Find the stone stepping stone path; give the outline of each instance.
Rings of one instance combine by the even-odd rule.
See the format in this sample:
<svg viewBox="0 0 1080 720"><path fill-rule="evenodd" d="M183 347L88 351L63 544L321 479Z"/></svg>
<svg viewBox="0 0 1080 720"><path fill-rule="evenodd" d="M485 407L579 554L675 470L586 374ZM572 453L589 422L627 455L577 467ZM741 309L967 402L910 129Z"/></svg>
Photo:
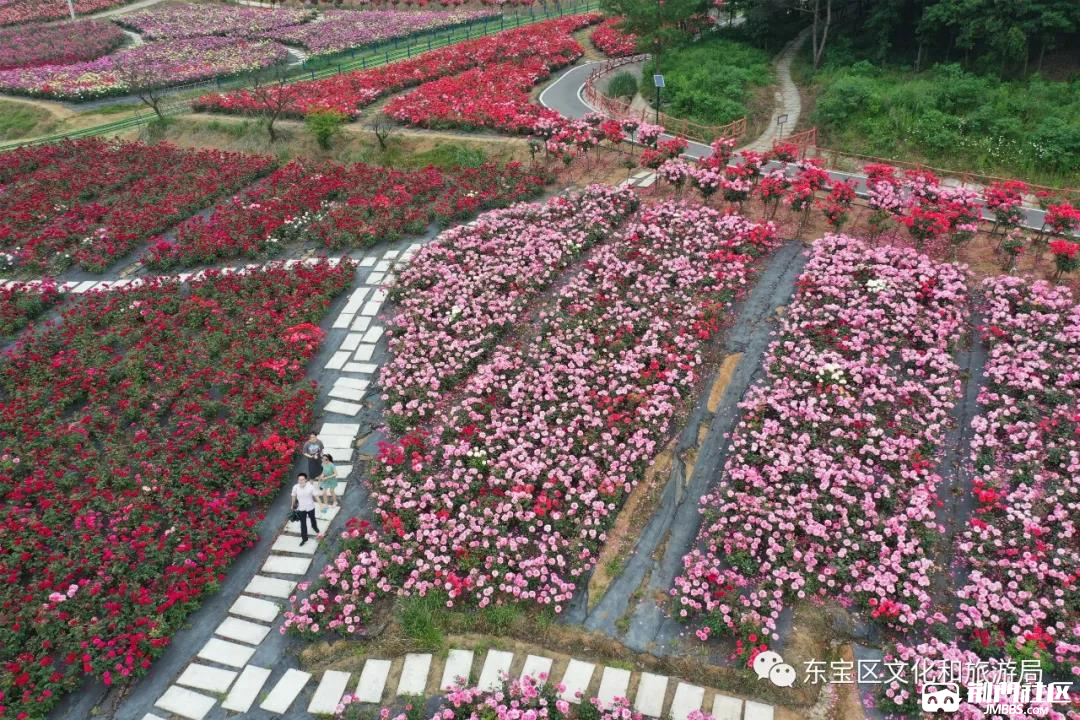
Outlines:
<svg viewBox="0 0 1080 720"><path fill-rule="evenodd" d="M655 720L686 720L694 710L708 711L705 699L711 695L711 712L716 720L774 720L774 706L725 695L707 688L659 675L609 666L598 666L591 662L570 658L561 679L567 690L560 696L571 703L597 696L605 705L617 698L626 698L644 715ZM396 660L368 658L363 666L352 694L361 702L376 706L388 705L401 696L425 695L436 662L433 654L413 653ZM510 652L490 648L483 658L476 686L493 688L500 686L498 678L511 676L511 669L520 663L520 676L549 674L554 664L553 658L535 655L517 656ZM308 714L331 715L343 696L348 693L352 673L330 669L323 674L307 706ZM288 708L311 677L297 670L287 670L260 707L269 710L268 703L285 709L271 711L279 713L290 712L290 717L302 717L297 707ZM472 649L454 648L448 651L439 679L439 694L455 686L458 678L468 678L479 660ZM395 665L401 669L397 689L387 696L387 684ZM252 698L266 679L262 676L252 683L255 689L247 695ZM667 701L668 688L674 684L675 688L669 705ZM230 710L231 694L223 706ZM276 694L282 702L271 703ZM235 706L242 712L241 702ZM243 676L235 687L244 682Z"/></svg>
<svg viewBox="0 0 1080 720"><path fill-rule="evenodd" d="M271 669L247 664L278 622L285 602L295 591L297 584L319 571L312 561L322 543L315 532L302 547L299 522L288 521L271 545L271 551L204 646L155 704L159 709L190 720L202 720L222 697L221 707L232 712L248 713L256 705L264 711L281 714L289 710L312 677L291 667L273 681ZM348 332L325 366L333 379L323 411L326 419L317 433L334 460L339 481L336 493L341 498L349 487L355 444L362 425L352 420L363 408L362 399L372 391L379 365L371 361L380 342L384 342L385 328L375 320L389 295L383 286L396 263L407 262L422 244L415 243L403 252L387 251L381 257L370 255L361 259L359 266L372 269L367 279L352 292L330 327ZM307 707L308 713L320 715L332 714L352 678L349 673L326 671ZM392 662L369 660L359 678L356 694L377 702L384 692ZM404 667L397 692L404 694L424 694L432 656L418 654ZM78 293L140 284L146 280L128 278L116 281L71 283L65 290ZM330 533L341 508L336 506L318 510L315 518L321 532ZM261 265L253 264L223 269L224 274L249 272ZM202 277L201 273L182 273L174 277L181 281ZM315 263L316 258L287 260L286 267L302 262ZM470 675L472 651L463 674Z"/></svg>

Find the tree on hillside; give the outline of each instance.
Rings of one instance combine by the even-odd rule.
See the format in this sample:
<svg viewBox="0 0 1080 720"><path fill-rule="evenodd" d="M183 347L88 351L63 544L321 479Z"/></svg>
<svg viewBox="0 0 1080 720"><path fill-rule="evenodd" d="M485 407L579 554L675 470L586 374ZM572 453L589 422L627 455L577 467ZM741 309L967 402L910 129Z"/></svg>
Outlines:
<svg viewBox="0 0 1080 720"><path fill-rule="evenodd" d="M263 117L270 143L274 142L279 138L274 126L277 120L284 114L298 96L297 88L295 84L286 83L283 77L271 82L266 82L257 77L255 83L250 91L250 95L259 109L259 114Z"/></svg>
<svg viewBox="0 0 1080 720"><path fill-rule="evenodd" d="M148 63L139 61L129 55L120 61L116 68L117 78L130 93L138 98L154 112L161 121L165 118L161 107L164 96L164 88L160 87L160 78Z"/></svg>

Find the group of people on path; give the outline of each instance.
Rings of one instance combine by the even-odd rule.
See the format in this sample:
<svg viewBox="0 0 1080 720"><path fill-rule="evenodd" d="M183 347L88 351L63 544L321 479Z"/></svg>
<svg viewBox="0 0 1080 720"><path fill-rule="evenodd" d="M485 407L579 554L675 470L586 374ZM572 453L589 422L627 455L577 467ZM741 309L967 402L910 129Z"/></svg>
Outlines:
<svg viewBox="0 0 1080 720"><path fill-rule="evenodd" d="M306 441L301 445L300 452L306 461L307 471L297 474L297 481L292 490L292 506L295 519L298 514L301 525L301 547L309 540L308 521L320 540L323 536L318 527L316 516L317 507L321 505L320 514L324 516L328 513L330 507L338 506L337 490L338 478L332 456L324 451L324 445L315 433L311 433Z"/></svg>

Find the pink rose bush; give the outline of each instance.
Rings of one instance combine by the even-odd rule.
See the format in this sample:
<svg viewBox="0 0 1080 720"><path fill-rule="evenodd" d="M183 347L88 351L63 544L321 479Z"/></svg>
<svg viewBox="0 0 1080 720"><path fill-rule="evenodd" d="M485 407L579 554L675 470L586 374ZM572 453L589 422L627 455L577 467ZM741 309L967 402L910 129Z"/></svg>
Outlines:
<svg viewBox="0 0 1080 720"><path fill-rule="evenodd" d="M960 388L959 370L950 353L964 334L967 297L964 272L907 249L871 248L851 237L830 234L817 242L764 362L766 379L751 389L740 405L745 414L731 437L730 453L719 486L701 500L704 519L698 547L684 557L684 570L671 591L676 618L699 625L699 638L722 632L751 643L775 633L777 619L788 600L825 596L866 609L882 624L901 631L925 625L934 616L929 594L930 576L935 571L930 545L938 530L933 509L939 477L933 471Z"/></svg>
<svg viewBox="0 0 1080 720"><path fill-rule="evenodd" d="M440 399L489 355L503 335L518 323L522 315L557 275L593 245L608 240L623 221L638 207L633 191L597 185L573 195L556 197L544 205L519 204L501 211L486 213L473 225L456 227L441 234L436 242L423 247L399 275L390 293L400 310L389 325L391 357L379 373L386 392L386 415L391 428L400 433L430 419Z"/></svg>
<svg viewBox="0 0 1080 720"><path fill-rule="evenodd" d="M0 29L0 70L45 65L60 65L92 60L106 54L119 47L125 40L125 34L113 24L102 20L87 19L74 22L48 26L35 25Z"/></svg>
<svg viewBox="0 0 1080 720"><path fill-rule="evenodd" d="M533 196L545 185L547 177L518 163L485 163L478 167L446 170L430 167L415 171L401 171L359 163L348 166L294 160L254 187L217 206L209 216L196 215L178 225L173 236L154 240L142 262L156 271L208 263L242 256L251 259L273 257L298 240L314 239L333 249L370 245L425 231L432 221L445 223Z"/></svg>
<svg viewBox="0 0 1080 720"><path fill-rule="evenodd" d="M295 440L310 429L317 392L304 374L324 335L318 325L334 297L351 284L356 266L349 261L285 267L278 265L242 274L211 274L185 285L153 278L141 286L79 296L63 308L59 324L36 326L0 359L0 544L0 603L4 609L0 662L0 713L12 718L44 718L62 695L81 685L89 675L112 685L144 673L206 594L217 588L235 557L255 542L264 508L287 481L294 460Z"/></svg>
<svg viewBox="0 0 1080 720"><path fill-rule="evenodd" d="M137 244L210 204L217 195L234 191L271 169L273 162L271 158L214 150L185 150L166 144L149 145L92 138L46 146L22 148L0 155L0 182L5 183L0 198L0 270L59 273L76 263L88 271L100 272L132 250Z"/></svg>
<svg viewBox="0 0 1080 720"><path fill-rule="evenodd" d="M544 59L581 56L581 46L569 35L574 31L599 21L600 16L595 13L563 17L510 30L426 52L416 57L371 69L345 73L328 78L291 84L289 89L290 97L286 113L297 118L313 111L333 110L354 119L362 107L385 95L473 68L504 62L518 61L533 56ZM197 109L237 113L265 113L265 104L261 103L246 90L234 92L210 94L199 99L196 104Z"/></svg>
<svg viewBox="0 0 1080 720"><path fill-rule="evenodd" d="M65 19L69 17L69 10L66 2L48 2L41 0L5 0L0 6L0 26L20 24L34 22ZM82 15L94 13L125 4L130 0L73 0L74 8L77 14Z"/></svg>
<svg viewBox="0 0 1080 720"><path fill-rule="evenodd" d="M285 62L288 58L287 49L273 41L223 37L197 37L191 38L160 40L122 49L106 56L82 62L0 70L0 91L18 94L78 101L131 93L130 67L141 85L165 87L260 70Z"/></svg>
<svg viewBox="0 0 1080 720"><path fill-rule="evenodd" d="M425 428L384 444L370 471L375 536L370 545L389 566L395 594L443 593L449 603L489 604L511 601L550 606L559 613L583 575L593 566L607 529L699 380L704 348L725 321L731 304L749 285L753 259L778 244L773 228L706 208L667 203L645 209L614 239L597 247L516 341L499 346ZM347 611L366 599L372 580L368 578L356 594L328 584L340 571L328 568L313 593L329 587L318 625L352 626ZM310 628L298 607L285 623L301 632ZM389 395L394 383L383 381Z"/></svg>
<svg viewBox="0 0 1080 720"><path fill-rule="evenodd" d="M264 36L288 44L302 46L314 56L325 55L405 37L432 30L457 27L488 18L495 19L500 13L490 10L419 11L376 10L331 10L322 10L319 22L281 27L265 32Z"/></svg>
<svg viewBox="0 0 1080 720"><path fill-rule="evenodd" d="M116 18L116 22L139 33L147 40L174 38L186 38L215 35L227 35L239 37L252 37L264 32L308 22L316 16L315 10L302 9L250 7L235 5L215 5L183 3L154 6Z"/></svg>
<svg viewBox="0 0 1080 720"><path fill-rule="evenodd" d="M979 391L980 414L972 421L973 494L978 506L957 545L968 579L957 594L961 601L954 627L977 652L1006 653L1019 660L1035 658L1047 669L1056 668L1080 677L1080 624L1076 613L1080 603L1080 553L1077 508L1080 490L1080 307L1067 288L1005 276L985 280L985 333L990 353L985 370L988 382Z"/></svg>

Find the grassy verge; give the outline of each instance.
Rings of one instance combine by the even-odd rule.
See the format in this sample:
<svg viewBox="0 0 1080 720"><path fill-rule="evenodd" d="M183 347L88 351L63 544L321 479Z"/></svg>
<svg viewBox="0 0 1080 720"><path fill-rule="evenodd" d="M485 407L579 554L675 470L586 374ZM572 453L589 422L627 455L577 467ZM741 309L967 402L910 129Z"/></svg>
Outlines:
<svg viewBox="0 0 1080 720"><path fill-rule="evenodd" d="M4 100L0 100L0 141L14 140L49 133L56 127L57 121L51 113L44 109L28 104Z"/></svg>
<svg viewBox="0 0 1080 720"><path fill-rule="evenodd" d="M1076 186L1080 181L1080 79L1059 83L1034 76L1026 80L1005 81L964 71L955 65L940 65L920 73L894 68L883 68L841 52L833 52L833 60L815 73L810 69L808 56L798 58L795 77L815 100L813 106L804 110L810 123L818 127L820 144L840 151L924 163L931 166L1011 177L1020 177L1039 184Z"/></svg>
<svg viewBox="0 0 1080 720"><path fill-rule="evenodd" d="M766 122L772 110L770 87L776 82L769 54L742 41L720 37L710 37L700 41L665 50L659 59L649 61L642 72L645 79L659 73L665 76L666 85L662 93L662 110L669 115L708 125L723 125L746 116L752 125L763 116ZM647 100L653 102L651 82L642 91Z"/></svg>

